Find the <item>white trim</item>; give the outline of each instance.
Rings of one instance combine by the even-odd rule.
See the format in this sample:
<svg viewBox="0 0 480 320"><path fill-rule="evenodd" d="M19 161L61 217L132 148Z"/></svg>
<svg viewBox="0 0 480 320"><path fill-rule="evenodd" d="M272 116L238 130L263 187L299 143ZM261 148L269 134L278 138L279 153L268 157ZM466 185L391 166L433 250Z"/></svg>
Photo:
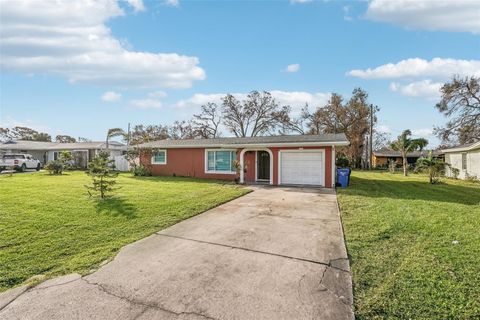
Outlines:
<svg viewBox="0 0 480 320"><path fill-rule="evenodd" d="M219 148L232 149L230 148L239 149L244 148L251 149L248 151L255 151L255 148L285 147L295 147L314 146L323 147L335 145L336 146L347 146L351 143L347 141L326 141L324 142L294 142L274 143L240 144L219 144L197 145L165 145L161 146L149 145L148 144L145 146L139 145L139 147L148 148L166 148L170 149L173 148L196 148L200 149L209 148Z"/></svg>
<svg viewBox="0 0 480 320"><path fill-rule="evenodd" d="M167 149L159 149L152 152L151 160L151 164L154 165L166 165L167 163ZM165 161L163 162L155 162L155 153L159 153L157 152L164 152L165 154Z"/></svg>
<svg viewBox="0 0 480 320"><path fill-rule="evenodd" d="M282 177L281 172L282 165L281 161L282 157L282 153L306 153L321 152L322 154L323 169L322 180L320 186L326 187L325 186L325 170L326 172L325 153L326 155L325 149L305 149L291 150L285 149L287 150L279 150L278 153L278 184L280 185L282 184L281 177Z"/></svg>
<svg viewBox="0 0 480 320"><path fill-rule="evenodd" d="M235 152L236 155L237 149L222 149L218 148L216 149L205 149L204 158L204 165L205 173L208 174L235 174L238 172L232 171L216 171L208 170L208 152L211 151L216 151L214 152L221 151L226 151ZM230 160L231 162L235 160L237 160L231 158Z"/></svg>
<svg viewBox="0 0 480 320"><path fill-rule="evenodd" d="M342 146L348 146L350 143L347 141L344 141L340 142L299 142L277 143L273 143L251 144L244 144L226 145L229 146L234 146L238 148L250 148L254 147L257 148L284 147L293 147L316 146L329 146L333 145Z"/></svg>
<svg viewBox="0 0 480 320"><path fill-rule="evenodd" d="M480 141L477 142L467 147L461 147L445 149L441 150L441 152L448 153L465 152L477 149L478 148L480 148Z"/></svg>
<svg viewBox="0 0 480 320"><path fill-rule="evenodd" d="M269 153L270 157L270 182L269 180L270 185L273 185L273 155L272 151L268 148L255 148L251 149L249 148L245 148L241 150L240 155L240 164L241 168L240 173L240 183L244 183L244 174L245 176L244 169L244 156L247 151L265 151ZM255 165L255 169L257 172L256 163Z"/></svg>
<svg viewBox="0 0 480 320"><path fill-rule="evenodd" d="M335 188L336 178L336 152L335 147L333 144L331 148L332 157L332 161L331 165L332 169L331 172L332 188Z"/></svg>

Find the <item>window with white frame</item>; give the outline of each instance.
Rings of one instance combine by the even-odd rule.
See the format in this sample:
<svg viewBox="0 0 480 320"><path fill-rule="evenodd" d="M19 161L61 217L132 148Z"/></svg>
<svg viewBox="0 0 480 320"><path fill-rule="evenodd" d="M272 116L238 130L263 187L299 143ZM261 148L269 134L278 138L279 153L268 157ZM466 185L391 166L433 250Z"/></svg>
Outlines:
<svg viewBox="0 0 480 320"><path fill-rule="evenodd" d="M462 170L467 170L467 153L462 153Z"/></svg>
<svg viewBox="0 0 480 320"><path fill-rule="evenodd" d="M167 154L166 150L157 150L152 153L151 163L154 164L166 164L167 162Z"/></svg>
<svg viewBox="0 0 480 320"><path fill-rule="evenodd" d="M230 150L207 150L206 161L207 159L206 171L213 173L234 173L235 171L234 164L234 160L236 160L236 151Z"/></svg>

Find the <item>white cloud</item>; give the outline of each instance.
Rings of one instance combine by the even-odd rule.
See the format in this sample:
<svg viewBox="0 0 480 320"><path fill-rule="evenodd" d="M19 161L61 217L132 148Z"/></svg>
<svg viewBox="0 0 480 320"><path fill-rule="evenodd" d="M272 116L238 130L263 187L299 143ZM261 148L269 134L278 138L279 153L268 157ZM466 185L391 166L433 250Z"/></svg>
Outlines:
<svg viewBox="0 0 480 320"><path fill-rule="evenodd" d="M165 0L164 3L169 6L179 7L178 6L180 5L180 1L178 0Z"/></svg>
<svg viewBox="0 0 480 320"><path fill-rule="evenodd" d="M299 91L290 91L272 90L270 92L280 105L290 105L294 114L297 113L307 104L311 107L315 107L323 105L327 102L330 97L330 93L326 93L318 92L314 93ZM198 93L189 98L181 100L173 104L172 107L177 108L196 108L209 102L220 104L222 102L222 98L226 95L225 93L205 94ZM248 93L233 93L232 95L239 100L243 100L247 97Z"/></svg>
<svg viewBox="0 0 480 320"><path fill-rule="evenodd" d="M145 11L145 7L143 1L141 0L126 0L126 1L129 5L133 7L136 12L141 11Z"/></svg>
<svg viewBox="0 0 480 320"><path fill-rule="evenodd" d="M293 4L302 4L311 2L314 0L290 0L290 3Z"/></svg>
<svg viewBox="0 0 480 320"><path fill-rule="evenodd" d="M293 73L298 72L300 68L300 64L292 64L288 65L285 69L286 72Z"/></svg>
<svg viewBox="0 0 480 320"><path fill-rule="evenodd" d="M350 14L351 7L350 5L346 5L342 7L342 8L344 15L343 17L345 21L349 21L353 20L353 18Z"/></svg>
<svg viewBox="0 0 480 320"><path fill-rule="evenodd" d="M376 127L376 131L381 133L385 133L390 134L392 133L392 131L389 126L383 125L377 125Z"/></svg>
<svg viewBox="0 0 480 320"><path fill-rule="evenodd" d="M474 0L393 0L373 0L369 4L366 14L366 17L371 20L386 22L412 29L438 30L460 32L480 33L480 1Z"/></svg>
<svg viewBox="0 0 480 320"><path fill-rule="evenodd" d="M153 91L155 92L150 92L148 95L149 97L154 98L160 98L158 99L165 98L167 95L167 93L163 91Z"/></svg>
<svg viewBox="0 0 480 320"><path fill-rule="evenodd" d="M364 70L358 69L347 72L347 75L366 79L383 79L406 78L430 77L444 79L450 78L452 75L471 76L473 75L480 76L480 60L467 60L435 58L429 61L419 58L411 58L395 63L390 63L373 68L369 68Z"/></svg>
<svg viewBox="0 0 480 320"><path fill-rule="evenodd" d="M304 107L306 103L311 107L323 106L329 99L331 95L330 93L325 93L319 92L313 93L301 91L286 91L274 90L270 92L274 98L282 105L291 105L292 109Z"/></svg>
<svg viewBox="0 0 480 320"><path fill-rule="evenodd" d="M433 135L433 129L429 128L422 128L420 129L413 129L411 130L412 134L413 137L418 138L425 138L432 137Z"/></svg>
<svg viewBox="0 0 480 320"><path fill-rule="evenodd" d="M172 105L175 108L183 108L198 107L205 104L210 102L220 104L222 100L226 93L208 94L197 93L189 98L180 100ZM246 94L235 93L231 94L238 99L244 99L246 96Z"/></svg>
<svg viewBox="0 0 480 320"><path fill-rule="evenodd" d="M115 102L120 100L122 96L120 93L117 93L113 91L107 91L101 96L101 100L105 101L106 102Z"/></svg>
<svg viewBox="0 0 480 320"><path fill-rule="evenodd" d="M124 42L114 38L106 24L108 20L126 14L118 5L117 0L91 1L84 0L70 1L36 1L21 0L3 2L0 17L1 24L0 33L0 67L4 70L16 72L48 74L58 75L67 79L72 83L84 83L122 87L150 87L189 88L194 81L205 79L205 71L198 66L199 62L196 57L181 55L174 53L159 53L132 51ZM137 11L144 9L143 2L131 0L127 2Z"/></svg>
<svg viewBox="0 0 480 320"><path fill-rule="evenodd" d="M163 106L162 102L156 99L139 99L137 100L132 100L130 101L130 105L136 108L141 109L158 109L162 107Z"/></svg>
<svg viewBox="0 0 480 320"><path fill-rule="evenodd" d="M433 82L429 79L425 80L414 82L404 85L396 82L392 82L389 87L391 91L398 92L405 96L414 97L422 97L434 100L438 99L441 95L440 90L443 84L437 82Z"/></svg>

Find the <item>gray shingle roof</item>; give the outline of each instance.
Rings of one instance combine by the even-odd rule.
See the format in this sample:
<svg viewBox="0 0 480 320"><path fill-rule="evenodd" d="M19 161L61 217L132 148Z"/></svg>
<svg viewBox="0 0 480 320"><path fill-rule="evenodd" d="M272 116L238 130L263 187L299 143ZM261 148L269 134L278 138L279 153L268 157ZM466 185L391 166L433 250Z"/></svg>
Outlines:
<svg viewBox="0 0 480 320"><path fill-rule="evenodd" d="M141 148L178 148L182 147L189 148L216 147L239 147L253 145L287 145L291 144L322 145L348 145L349 143L345 135L343 134L321 134L319 135L289 135L273 136L251 137L245 137L241 138L235 137L218 138L210 139L204 139L162 140L154 141L138 145Z"/></svg>
<svg viewBox="0 0 480 320"><path fill-rule="evenodd" d="M442 151L447 153L450 152L459 152L473 150L480 149L480 141L476 141L476 142L460 145L451 148L443 149Z"/></svg>
<svg viewBox="0 0 480 320"><path fill-rule="evenodd" d="M107 146L104 141L88 142L64 143L48 142L31 141L23 140L18 140L8 143L0 144L0 150L63 150L86 149L103 149ZM109 149L120 150L126 149L126 146L118 142L114 141L109 141Z"/></svg>

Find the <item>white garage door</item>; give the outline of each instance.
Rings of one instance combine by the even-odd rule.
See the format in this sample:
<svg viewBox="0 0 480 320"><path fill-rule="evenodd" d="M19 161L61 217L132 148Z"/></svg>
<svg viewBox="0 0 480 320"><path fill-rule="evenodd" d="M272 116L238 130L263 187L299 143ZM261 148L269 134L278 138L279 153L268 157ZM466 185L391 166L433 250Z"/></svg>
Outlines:
<svg viewBox="0 0 480 320"><path fill-rule="evenodd" d="M287 184L312 185L318 185L325 186L324 174L325 170L324 163L324 151L280 151L280 184Z"/></svg>

